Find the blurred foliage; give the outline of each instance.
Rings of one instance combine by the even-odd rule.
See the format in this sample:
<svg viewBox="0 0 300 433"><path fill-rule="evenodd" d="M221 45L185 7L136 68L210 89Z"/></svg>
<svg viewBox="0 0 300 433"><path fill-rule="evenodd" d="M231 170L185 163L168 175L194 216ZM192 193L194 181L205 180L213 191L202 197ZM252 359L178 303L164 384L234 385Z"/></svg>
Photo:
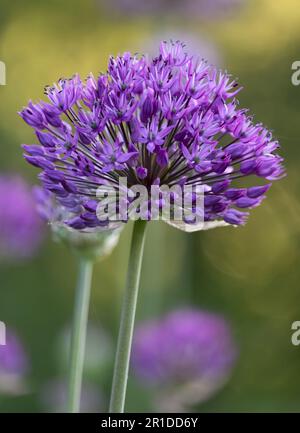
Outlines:
<svg viewBox="0 0 300 433"><path fill-rule="evenodd" d="M222 313L231 321L240 350L240 359L232 378L220 393L201 407L201 411L239 410L244 411L273 411L300 410L300 379L299 375L300 349L291 345L291 322L300 319L300 281L299 252L300 239L299 150L300 88L291 85L291 64L300 57L300 15L299 0L251 0L239 15L223 22L200 23L177 20L171 24L206 36L219 45L226 68L239 79L245 90L240 94L241 106L248 107L255 117L269 126L280 140L289 176L273 188L261 208L253 210L249 223L243 228L228 228L190 235L172 229L161 223L150 223L138 311L138 321L180 306L190 304ZM107 56L124 50L141 51L144 43L158 28L170 24L168 15L158 21L146 17L119 20L104 14L96 0L78 0L41 2L36 0L16 1L1 0L0 37L0 59L7 64L7 85L0 87L0 107L1 171L18 171L33 183L37 173L22 160L20 144L33 142L33 132L17 117L17 112L28 100L42 98L44 85L77 72L85 76L91 71L96 73L106 68ZM14 399L1 399L0 411L42 411L38 397L40 387L58 372L54 352L55 341L60 332L70 321L76 272L76 261L63 246L52 242L50 236L37 258L22 265L0 266L0 319L18 331L25 343L32 361L30 378L32 394ZM95 267L90 317L94 323L100 323L116 337L121 296L126 270L131 227L127 227L117 248L109 258ZM131 377L127 409L133 410L149 410L149 397ZM103 381L108 393L111 378L107 376Z"/></svg>

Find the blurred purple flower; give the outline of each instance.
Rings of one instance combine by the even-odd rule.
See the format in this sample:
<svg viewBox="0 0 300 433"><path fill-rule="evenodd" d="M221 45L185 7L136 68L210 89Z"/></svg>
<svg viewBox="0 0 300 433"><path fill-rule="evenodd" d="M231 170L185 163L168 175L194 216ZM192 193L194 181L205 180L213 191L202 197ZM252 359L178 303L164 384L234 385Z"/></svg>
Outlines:
<svg viewBox="0 0 300 433"><path fill-rule="evenodd" d="M25 392L24 378L28 370L28 359L23 346L19 338L11 331L6 331L6 345L0 345L0 394L20 394Z"/></svg>
<svg viewBox="0 0 300 433"><path fill-rule="evenodd" d="M133 348L133 372L140 380L143 385L161 391L160 402L166 410L178 409L183 410L185 406L201 402L206 399L219 389L228 378L236 360L237 352L228 323L220 316L203 311L187 309L173 312L162 319L141 324L136 330Z"/></svg>
<svg viewBox="0 0 300 433"><path fill-rule="evenodd" d="M116 13L121 12L127 15L145 15L150 16L154 15L167 14L185 16L192 18L213 19L224 18L237 12L246 1L247 0L153 0L149 1L131 0L112 0L109 2L101 0L102 4L106 9Z"/></svg>
<svg viewBox="0 0 300 433"><path fill-rule="evenodd" d="M42 226L38 215L36 209L35 201L30 187L19 177L15 175L0 175L0 258L3 260L14 260L23 259L32 256L36 251L40 243L42 236Z"/></svg>
<svg viewBox="0 0 300 433"><path fill-rule="evenodd" d="M67 386L64 380L54 379L45 384L42 391L41 398L42 403L46 411L51 413L56 412L66 412L67 402ZM83 382L81 394L80 413L99 413L104 410L104 404L102 395L99 391L99 387L87 382Z"/></svg>
<svg viewBox="0 0 300 433"><path fill-rule="evenodd" d="M110 57L107 74L102 74L96 80L91 74L84 84L76 74L71 80L60 80L58 84L45 89L50 102L30 103L19 115L34 129L40 145L23 145L27 162L43 170L40 176L44 189L50 192L69 215L63 223L77 230L110 229L123 223L123 217L116 221L115 212L104 220L98 219L99 187L104 195L111 190L120 201L118 206L128 209L131 202L128 196L123 200L119 185L120 176L126 178L128 188L138 185L149 190L152 185L171 187L200 187L205 190L204 211L200 210L206 224L194 224L186 221L176 226L190 232L229 224L240 225L245 224L248 214L245 210L259 206L272 183L256 187L256 191L246 186L250 177L256 182L277 180L283 176L282 158L277 153L279 142L273 139L271 132L260 123L254 123L252 118L245 109L239 109L236 96L241 89L236 81L229 75L186 53L184 45L178 42L161 42L158 56L153 58L133 56L128 52L116 57ZM146 208L147 218L151 219L151 211Z"/></svg>

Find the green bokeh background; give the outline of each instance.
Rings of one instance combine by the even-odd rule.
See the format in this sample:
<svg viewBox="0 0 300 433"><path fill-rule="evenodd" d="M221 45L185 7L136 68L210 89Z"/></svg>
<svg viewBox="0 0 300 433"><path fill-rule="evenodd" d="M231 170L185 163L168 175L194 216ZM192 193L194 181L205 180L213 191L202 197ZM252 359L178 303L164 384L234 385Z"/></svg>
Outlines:
<svg viewBox="0 0 300 433"><path fill-rule="evenodd" d="M287 167L288 176L273 187L263 205L253 211L248 224L241 228L227 228L189 235L168 227L161 223L150 223L147 241L137 317L139 321L185 305L197 306L222 314L230 321L239 349L239 358L230 380L217 395L199 407L199 411L300 411L300 348L291 344L291 323L300 319L300 243L299 162L300 88L291 84L291 64L300 58L300 13L299 0L249 0L240 13L224 21L204 22L196 19L191 21L162 16L158 22L150 17L122 17L105 13L95 0L10 1L0 0L0 60L5 62L7 70L7 86L0 86L0 172L20 172L29 182L34 183L37 172L25 163L21 155L20 144L33 142L33 133L15 113L30 99L40 99L44 85L78 72L83 76L105 70L108 56L125 50L140 51L153 35L169 26L202 35L217 45L223 59L223 66L238 78L244 89L240 96L241 105L249 107L257 119L269 126L280 140ZM0 411L44 411L39 396L43 384L59 373L55 355L55 342L62 328L70 322L76 273L76 261L62 245L53 243L49 235L36 258L22 264L0 265L0 320L16 330L23 340L31 360L31 369L28 379L31 392L25 396L11 398L0 396ZM120 244L110 257L95 267L90 320L104 327L116 338L122 290L126 272L131 228L129 224L122 235ZM133 411L150 411L149 396L130 376L127 409ZM95 381L108 394L111 378L111 368Z"/></svg>

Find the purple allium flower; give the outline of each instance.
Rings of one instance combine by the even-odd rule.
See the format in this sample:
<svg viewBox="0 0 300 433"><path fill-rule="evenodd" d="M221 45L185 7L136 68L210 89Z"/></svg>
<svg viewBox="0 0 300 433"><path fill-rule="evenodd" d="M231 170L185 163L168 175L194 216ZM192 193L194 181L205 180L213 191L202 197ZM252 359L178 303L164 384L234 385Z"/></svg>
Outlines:
<svg viewBox="0 0 300 433"><path fill-rule="evenodd" d="M67 385L64 380L58 379L54 379L45 384L42 390L41 400L44 407L47 412L55 413L60 412L65 412L67 405ZM99 413L104 408L103 397L97 386L92 383L84 381L82 387L80 407L80 412L85 413Z"/></svg>
<svg viewBox="0 0 300 433"><path fill-rule="evenodd" d="M207 19L214 19L223 18L237 12L245 2L245 0L154 0L150 1L128 0L113 0L109 2L102 2L105 8L116 12L121 12L129 15L154 15L163 14L182 15L194 18Z"/></svg>
<svg viewBox="0 0 300 433"><path fill-rule="evenodd" d="M24 378L28 370L28 359L20 339L11 331L6 331L5 345L0 345L0 394L4 393L11 394L20 394L25 391Z"/></svg>
<svg viewBox="0 0 300 433"><path fill-rule="evenodd" d="M109 216L105 221L97 217L97 207L100 201L98 191L114 191L121 201L119 178L125 177L129 188L138 184L149 190L152 185L168 186L200 186L205 190L204 207L204 229L226 224L239 225L244 224L248 214L245 210L259 206L271 184L263 182L277 180L283 176L282 158L276 154L279 144L261 123L254 123L247 110L238 108L236 97L240 90L237 82L226 73L221 72L195 57L186 54L183 44L162 42L158 56L154 58L133 56L129 53L109 58L108 72L96 78L90 75L84 84L76 74L71 80L60 80L58 84L45 89L50 102L31 103L19 114L34 129L40 145L24 145L27 161L42 170L40 176L44 189L51 192L59 203L72 215L63 222L75 229L84 230L116 227L116 220ZM178 227L186 229L186 221ZM248 188L249 180L255 185ZM197 225L188 231L198 229ZM130 204L130 197L125 200Z"/></svg>
<svg viewBox="0 0 300 433"><path fill-rule="evenodd" d="M161 390L169 402L168 410L173 405L186 405L200 402L207 398L220 388L229 377L235 361L237 352L228 323L220 316L203 311L187 309L173 312L159 320L142 323L136 330L133 348L133 372L146 387Z"/></svg>
<svg viewBox="0 0 300 433"><path fill-rule="evenodd" d="M35 203L31 189L20 176L12 175L0 175L0 257L4 260L12 260L23 259L32 256L36 251L40 243L42 236L42 228L39 217L36 210Z"/></svg>

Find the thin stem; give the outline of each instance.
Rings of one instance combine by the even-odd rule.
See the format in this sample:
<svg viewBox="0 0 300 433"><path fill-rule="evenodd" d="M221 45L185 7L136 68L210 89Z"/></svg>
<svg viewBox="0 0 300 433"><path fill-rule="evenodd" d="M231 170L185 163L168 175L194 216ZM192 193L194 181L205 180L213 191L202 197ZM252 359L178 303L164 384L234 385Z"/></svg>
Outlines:
<svg viewBox="0 0 300 433"><path fill-rule="evenodd" d="M121 315L121 320L119 332L113 379L109 413L123 413L125 401L129 366L132 341L137 300L139 285L143 252L145 237L146 221L139 220L135 222L132 237L131 248L128 267L127 281L124 296Z"/></svg>
<svg viewBox="0 0 300 433"><path fill-rule="evenodd" d="M75 296L75 304L74 309L71 341L70 362L69 379L68 402L68 412L77 413L80 409L80 399L85 349L87 327L89 306L90 297L93 262L87 259L80 258L78 279Z"/></svg>

